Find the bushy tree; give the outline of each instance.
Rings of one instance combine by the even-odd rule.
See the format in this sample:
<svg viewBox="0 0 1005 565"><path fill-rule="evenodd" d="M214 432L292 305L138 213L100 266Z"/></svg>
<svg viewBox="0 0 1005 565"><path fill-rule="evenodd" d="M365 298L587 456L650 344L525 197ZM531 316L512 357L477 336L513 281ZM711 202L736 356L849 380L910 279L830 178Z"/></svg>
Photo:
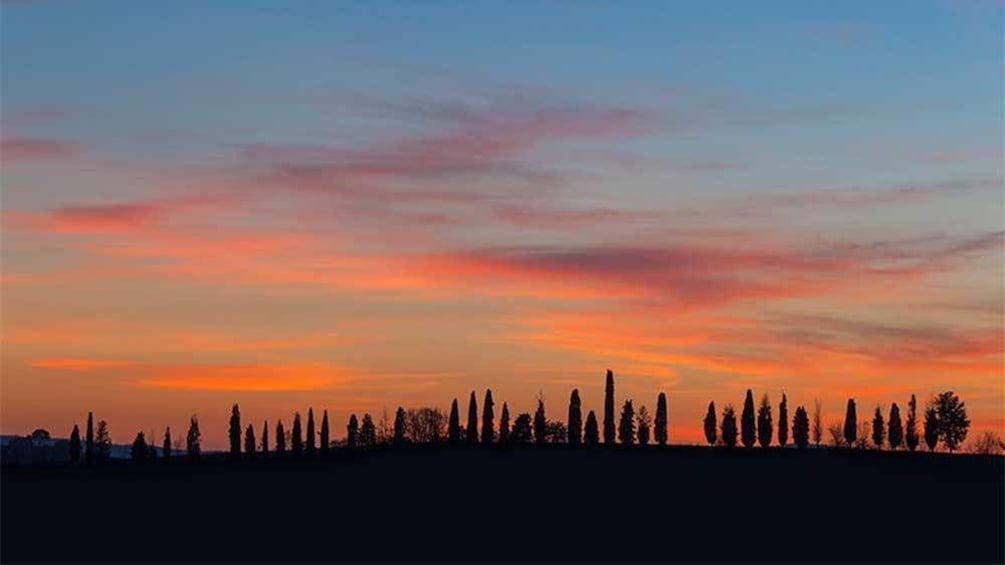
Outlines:
<svg viewBox="0 0 1005 565"><path fill-rule="evenodd" d="M961 446L966 439L970 424L965 407L965 403L960 400L958 396L951 391L947 391L938 395L935 400L934 405L937 416L939 437L951 454Z"/></svg>
<svg viewBox="0 0 1005 565"><path fill-rule="evenodd" d="M350 450L357 446L359 437L359 426L357 418L355 414L351 414L347 426L347 446Z"/></svg>
<svg viewBox="0 0 1005 565"><path fill-rule="evenodd" d="M723 444L727 447L736 447L738 432L735 411L732 405L727 405L723 412L721 427L721 436Z"/></svg>
<svg viewBox="0 0 1005 565"><path fill-rule="evenodd" d="M478 418L476 397L474 391L472 391L469 398L468 419L465 434L465 441L469 444L477 444L479 440L478 431Z"/></svg>
<svg viewBox="0 0 1005 565"><path fill-rule="evenodd" d="M882 449L885 442L885 433L886 425L882 414L881 407L877 406L874 413L874 417L872 423L872 440L877 449Z"/></svg>
<svg viewBox="0 0 1005 565"><path fill-rule="evenodd" d="M543 397L539 394L537 408L535 412L534 420L533 424L534 438L536 444L544 444L547 440L547 420L546 418Z"/></svg>
<svg viewBox="0 0 1005 565"><path fill-rule="evenodd" d="M752 391L748 388L746 395L743 409L741 415L741 441L744 446L748 448L753 447L756 440L756 430L754 404L752 395Z"/></svg>
<svg viewBox="0 0 1005 565"><path fill-rule="evenodd" d="M757 431L758 441L762 448L766 448L770 446L773 434L773 420L768 395L764 393L758 409L757 424Z"/></svg>
<svg viewBox="0 0 1005 565"><path fill-rule="evenodd" d="M573 389L571 394L568 415L568 443L576 447L582 443L582 423L581 402L578 389Z"/></svg>
<svg viewBox="0 0 1005 565"><path fill-rule="evenodd" d="M666 445L668 441L668 419L667 398L664 392L660 392L658 396L657 405L654 421L654 438L657 444L661 445ZM714 424L714 415L713 417L713 426Z"/></svg>
<svg viewBox="0 0 1005 565"><path fill-rule="evenodd" d="M548 421L546 424L546 443L559 444L567 442L567 429L564 423L560 421Z"/></svg>
<svg viewBox="0 0 1005 565"><path fill-rule="evenodd" d="M704 433L706 441L710 446L715 445L717 438L717 415L714 403L714 401L709 403L707 412L703 423Z"/></svg>
<svg viewBox="0 0 1005 565"><path fill-rule="evenodd" d="M149 453L149 446L148 446L143 432L138 432L138 433L132 444L130 454L133 461L138 464L143 464L146 460Z"/></svg>
<svg viewBox="0 0 1005 565"><path fill-rule="evenodd" d="M110 457L111 453L112 441L109 434L107 422L103 420L99 420L97 427L97 430L95 436L95 446L96 458L100 461L107 461Z"/></svg>
<svg viewBox="0 0 1005 565"><path fill-rule="evenodd" d="M637 434L639 445L648 445L650 436L651 419L645 406L644 405L640 407L637 418L638 422L638 427Z"/></svg>
<svg viewBox="0 0 1005 565"><path fill-rule="evenodd" d="M605 445L614 445L616 436L615 413L614 380L614 374L609 368L606 375L603 427L603 436Z"/></svg>
<svg viewBox="0 0 1005 565"><path fill-rule="evenodd" d="M303 452L303 445L301 419L299 412L295 412L294 419L291 430L291 452L294 457L300 457Z"/></svg>
<svg viewBox="0 0 1005 565"><path fill-rule="evenodd" d="M915 395L912 394L908 406L908 411L905 428L905 444L909 451L915 451L919 444L919 440L917 424L917 416L916 411L917 407Z"/></svg>
<svg viewBox="0 0 1005 565"><path fill-rule="evenodd" d="M631 400L627 400L623 406L618 431L618 439L622 445L633 445L635 438L635 413Z"/></svg>
<svg viewBox="0 0 1005 565"><path fill-rule="evenodd" d="M187 456L191 459L197 459L201 453L201 435L197 418L194 414L190 420L190 425L186 437L186 448Z"/></svg>
<svg viewBox="0 0 1005 565"><path fill-rule="evenodd" d="M164 462L168 463L171 457L172 453L172 444L171 440L170 427L166 427L162 447Z"/></svg>
<svg viewBox="0 0 1005 565"><path fill-rule="evenodd" d="M924 440L930 451L934 451L937 446L939 439L939 427L937 413L934 405L929 405L926 409L924 415Z"/></svg>
<svg viewBox="0 0 1005 565"><path fill-rule="evenodd" d="M897 450L903 441L903 426L898 405L893 403L890 410L888 426L888 440L891 450Z"/></svg>
<svg viewBox="0 0 1005 565"><path fill-rule="evenodd" d="M93 463L96 458L94 442L93 413L89 412L88 414L86 430L85 457L85 463Z"/></svg>
<svg viewBox="0 0 1005 565"><path fill-rule="evenodd" d="M360 446L368 447L376 445L376 427L373 421L372 417L369 413L365 413L360 424L359 441Z"/></svg>
<svg viewBox="0 0 1005 565"><path fill-rule="evenodd" d="M393 427L393 436L392 443L397 446L403 444L405 440L406 426L406 412L403 407L399 406L396 411Z"/></svg>
<svg viewBox="0 0 1005 565"><path fill-rule="evenodd" d="M232 459L236 459L239 458L241 449L241 427L239 407L237 403L235 403L232 408L232 413L230 419L229 435L230 447L230 454Z"/></svg>
<svg viewBox="0 0 1005 565"><path fill-rule="evenodd" d="M598 422L595 413L591 410L588 414L584 429L584 443L588 446L595 446L599 445L600 435Z"/></svg>
<svg viewBox="0 0 1005 565"><path fill-rule="evenodd" d="M284 457L286 450L286 439L284 427L281 420L279 420L276 427L276 452L279 457Z"/></svg>
<svg viewBox="0 0 1005 565"><path fill-rule="evenodd" d="M846 445L850 447L854 445L858 437L858 426L856 409L856 405L854 399L849 399L847 404L846 413L843 430L843 437Z"/></svg>
<svg viewBox="0 0 1005 565"><path fill-rule="evenodd" d="M81 455L81 441L79 429L78 425L74 425L70 436L69 445L69 454L71 462L75 464L79 462Z"/></svg>
<svg viewBox="0 0 1005 565"><path fill-rule="evenodd" d="M250 424L246 427L244 445L245 451L250 458L254 458L257 446L253 426L254 425Z"/></svg>
<svg viewBox="0 0 1005 565"><path fill-rule="evenodd" d="M816 446L819 446L823 437L822 412L822 404L820 400L815 400L812 427L812 440Z"/></svg>
<svg viewBox="0 0 1005 565"><path fill-rule="evenodd" d="M788 433L789 431L788 424L787 396L783 393L781 401L779 405L778 419L778 444L783 447L788 443Z"/></svg>
<svg viewBox="0 0 1005 565"><path fill-rule="evenodd" d="M459 419L459 409L456 397L452 402L448 422L448 443L452 445L456 445L460 443L461 435L461 431Z"/></svg>
<svg viewBox="0 0 1005 565"><path fill-rule="evenodd" d="M324 409L320 428L319 441L320 453L324 456L329 455L331 443L329 419L328 416L327 409Z"/></svg>
<svg viewBox="0 0 1005 565"><path fill-rule="evenodd" d="M315 455L316 445L315 426L313 412L312 408L309 408L308 417L306 427L306 445L305 452L308 457Z"/></svg>
<svg viewBox="0 0 1005 565"><path fill-rule="evenodd" d="M507 403L504 402L501 413L500 421L499 440L499 444L507 444L510 440L510 416Z"/></svg>
<svg viewBox="0 0 1005 565"><path fill-rule="evenodd" d="M793 439L798 448L804 448L809 444L810 430L810 422L806 411L804 407L800 406L796 409L792 424Z"/></svg>
<svg viewBox="0 0 1005 565"><path fill-rule="evenodd" d="M494 402L492 396L491 390L487 389L484 400L483 405L481 440L482 444L491 444L494 440Z"/></svg>
<svg viewBox="0 0 1005 565"><path fill-rule="evenodd" d="M531 417L528 413L522 413L515 419L511 433L511 442L517 444L524 444L529 442L532 436Z"/></svg>

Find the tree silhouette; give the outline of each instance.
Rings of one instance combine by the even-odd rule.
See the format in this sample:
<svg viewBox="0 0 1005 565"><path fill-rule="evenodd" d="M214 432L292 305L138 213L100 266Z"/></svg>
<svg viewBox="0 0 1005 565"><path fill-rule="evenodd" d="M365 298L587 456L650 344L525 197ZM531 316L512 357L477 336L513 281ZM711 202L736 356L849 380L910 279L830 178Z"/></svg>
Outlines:
<svg viewBox="0 0 1005 565"><path fill-rule="evenodd" d="M260 446L260 450L263 456L267 458L269 450L268 431L268 423L266 419L263 424L261 436Z"/></svg>
<svg viewBox="0 0 1005 565"><path fill-rule="evenodd" d="M306 427L306 447L305 451L307 456L310 457L315 454L316 446L315 428L313 412L312 408L309 408L308 417Z"/></svg>
<svg viewBox="0 0 1005 565"><path fill-rule="evenodd" d="M510 442L510 416L507 403L504 402L501 413L500 421L499 440L500 445Z"/></svg>
<svg viewBox="0 0 1005 565"><path fill-rule="evenodd" d="M455 398L452 403L448 421L448 443L452 445L456 445L460 443L461 432L459 418L459 411L457 399Z"/></svg>
<svg viewBox="0 0 1005 565"><path fill-rule="evenodd" d="M468 444L478 444L478 424L477 405L475 391L472 391L469 398L468 417L465 433L465 439Z"/></svg>
<svg viewBox="0 0 1005 565"><path fill-rule="evenodd" d="M527 413L522 413L515 419L511 433L511 441L516 444L524 444L529 442L532 436L531 421L531 416Z"/></svg>
<svg viewBox="0 0 1005 565"><path fill-rule="evenodd" d="M812 439L815 445L819 446L823 437L822 412L822 404L819 400L815 400L812 427Z"/></svg>
<svg viewBox="0 0 1005 565"><path fill-rule="evenodd" d="M707 412L703 423L705 439L710 446L715 445L717 438L717 415L714 403L714 401L709 403Z"/></svg>
<svg viewBox="0 0 1005 565"><path fill-rule="evenodd" d="M248 425L245 432L244 447L246 453L248 454L249 458L254 458L256 451L256 440L252 423Z"/></svg>
<svg viewBox="0 0 1005 565"><path fill-rule="evenodd" d="M965 441L970 424L965 407L965 403L961 402L958 396L951 391L946 391L937 396L934 403L938 425L938 435L951 454Z"/></svg>
<svg viewBox="0 0 1005 565"><path fill-rule="evenodd" d="M98 423L95 438L95 451L97 460L101 461L105 461L110 458L112 442L108 430L108 426L106 420L100 420Z"/></svg>
<svg viewBox="0 0 1005 565"><path fill-rule="evenodd" d="M752 391L749 388L747 391L743 409L741 415L741 441L744 446L748 448L753 447L756 440L756 433L754 407L754 403L752 395Z"/></svg>
<svg viewBox="0 0 1005 565"><path fill-rule="evenodd" d="M857 431L858 426L855 401L853 399L849 399L847 404L846 413L843 430L843 437L846 444L850 447L854 445L858 436Z"/></svg>
<svg viewBox="0 0 1005 565"><path fill-rule="evenodd" d="M877 406L875 410L872 425L872 440L878 449L882 449L885 439L885 433L886 425L882 414L881 407Z"/></svg>
<svg viewBox="0 0 1005 565"><path fill-rule="evenodd" d="M787 403L787 398L784 391L779 406L779 410L778 414L779 418L778 425L778 444L783 447L787 444L789 431Z"/></svg>
<svg viewBox="0 0 1005 565"><path fill-rule="evenodd" d="M614 445L616 436L615 415L614 376L612 371L608 369L606 374L605 395L603 429L604 445Z"/></svg>
<svg viewBox="0 0 1005 565"><path fill-rule="evenodd" d="M896 403L893 403L890 410L888 426L888 440L891 450L897 450L903 441L903 428L899 408Z"/></svg>
<svg viewBox="0 0 1005 565"><path fill-rule="evenodd" d="M94 442L93 414L89 412L88 414L86 432L85 455L85 463L93 463L95 459Z"/></svg>
<svg viewBox="0 0 1005 565"><path fill-rule="evenodd" d="M626 400L623 406L618 431L618 439L622 445L633 445L635 438L635 413L631 400Z"/></svg>
<svg viewBox="0 0 1005 565"><path fill-rule="evenodd" d="M483 408L481 439L482 444L491 444L494 440L494 402L492 396L491 390L486 390Z"/></svg>
<svg viewBox="0 0 1005 565"><path fill-rule="evenodd" d="M599 445L600 436L599 435L599 425L595 413L591 410L588 414L585 425L584 432L584 443L588 446L595 446Z"/></svg>
<svg viewBox="0 0 1005 565"><path fill-rule="evenodd" d="M568 413L568 443L576 447L582 443L582 423L581 402L578 389L573 389L570 397L570 401Z"/></svg>
<svg viewBox="0 0 1005 565"><path fill-rule="evenodd" d="M721 428L721 436L723 444L728 447L735 447L737 443L737 437L738 433L736 420L735 411L732 405L727 405L723 412Z"/></svg>
<svg viewBox="0 0 1005 565"><path fill-rule="evenodd" d="M285 455L286 449L286 439L285 430L281 420L279 420L276 427L276 452L277 456L282 457Z"/></svg>
<svg viewBox="0 0 1005 565"><path fill-rule="evenodd" d="M810 422L806 410L802 405L796 409L792 424L793 439L798 448L803 449L808 445L810 433Z"/></svg>
<svg viewBox="0 0 1005 565"><path fill-rule="evenodd" d="M189 459L198 459L201 453L201 435L197 417L193 415L190 420L190 425L186 437L186 451Z"/></svg>
<svg viewBox="0 0 1005 565"><path fill-rule="evenodd" d="M168 463L171 457L172 453L172 444L171 440L170 427L166 427L162 447L163 455L164 459L164 463Z"/></svg>
<svg viewBox="0 0 1005 565"><path fill-rule="evenodd" d="M347 447L350 449L354 449L358 443L358 421L355 414L351 414L347 426Z"/></svg>
<svg viewBox="0 0 1005 565"><path fill-rule="evenodd" d="M412 441L419 443L437 443L443 438L446 419L446 417L439 409L435 408L423 407L425 408L411 409L407 411L407 428Z"/></svg>
<svg viewBox="0 0 1005 565"><path fill-rule="evenodd" d="M540 445L546 443L547 439L547 420L545 414L545 409L543 400L543 396L539 395L537 408L535 412L533 424L533 430L535 443Z"/></svg>
<svg viewBox="0 0 1005 565"><path fill-rule="evenodd" d="M299 457L303 451L303 443L302 434L301 419L299 412L295 412L294 420L292 425L291 434L291 452L294 457Z"/></svg>
<svg viewBox="0 0 1005 565"><path fill-rule="evenodd" d="M937 411L931 403L926 409L924 415L924 440L930 451L934 451L937 446L939 438L939 428Z"/></svg>
<svg viewBox="0 0 1005 565"><path fill-rule="evenodd" d="M667 444L668 438L668 415L666 394L663 392L659 392L656 411L654 422L654 436L656 443L662 446ZM713 428L715 418L713 413Z"/></svg>
<svg viewBox="0 0 1005 565"><path fill-rule="evenodd" d="M232 412L230 420L229 436L230 444L230 454L232 459L236 459L239 458L241 449L241 428L239 407L237 403L235 403L232 408Z"/></svg>
<svg viewBox="0 0 1005 565"><path fill-rule="evenodd" d="M323 414L320 431L320 451L321 455L326 456L330 453L330 447L331 443L330 436L330 430L327 409L323 409Z"/></svg>
<svg viewBox="0 0 1005 565"><path fill-rule="evenodd" d="M915 395L912 394L908 406L908 413L905 428L905 444L909 451L915 451L919 444L919 440L917 424L917 417L916 410L917 408Z"/></svg>
<svg viewBox="0 0 1005 565"><path fill-rule="evenodd" d="M393 437L392 441L395 446L398 446L404 443L406 427L406 412L403 407L399 406L396 411L393 427Z"/></svg>
<svg viewBox="0 0 1005 565"><path fill-rule="evenodd" d="M757 431L758 441L762 448L766 448L770 446L773 434L773 423L770 405L768 395L764 393L758 409L757 424Z"/></svg>
<svg viewBox="0 0 1005 565"><path fill-rule="evenodd" d="M638 422L638 432L637 430L638 441L640 445L648 445L650 436L651 419L645 406L644 405L640 407L637 418Z"/></svg>
<svg viewBox="0 0 1005 565"><path fill-rule="evenodd" d="M158 457L156 448L152 442L148 446L148 450L147 459L153 463L155 463Z"/></svg>
<svg viewBox="0 0 1005 565"><path fill-rule="evenodd" d="M70 435L69 446L69 454L71 462L75 464L79 462L81 455L81 441L79 427L75 424Z"/></svg>
<svg viewBox="0 0 1005 565"><path fill-rule="evenodd" d="M546 425L546 439L547 443L557 444L566 443L567 441L567 429L564 423L560 421L548 421Z"/></svg>
<svg viewBox="0 0 1005 565"><path fill-rule="evenodd" d="M138 432L138 433L132 444L130 454L131 458L135 463L140 464L144 463L149 453L149 446L148 446L143 432Z"/></svg>
<svg viewBox="0 0 1005 565"><path fill-rule="evenodd" d="M376 427L373 421L372 417L369 413L365 413L360 426L359 441L360 446L367 447L376 445Z"/></svg>

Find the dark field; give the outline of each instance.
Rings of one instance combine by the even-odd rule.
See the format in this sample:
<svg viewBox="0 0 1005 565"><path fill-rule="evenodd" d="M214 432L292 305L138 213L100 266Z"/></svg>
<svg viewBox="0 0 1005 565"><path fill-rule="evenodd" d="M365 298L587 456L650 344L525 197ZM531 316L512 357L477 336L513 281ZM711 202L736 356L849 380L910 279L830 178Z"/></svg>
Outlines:
<svg viewBox="0 0 1005 565"><path fill-rule="evenodd" d="M528 447L514 450L413 448L324 461L263 460L234 464L217 460L190 467L181 460L137 469L126 463L95 469L42 468L3 469L2 560L6 562L685 562L1004 562L1005 522L1002 457L821 450L732 450L683 447L579 450Z"/></svg>

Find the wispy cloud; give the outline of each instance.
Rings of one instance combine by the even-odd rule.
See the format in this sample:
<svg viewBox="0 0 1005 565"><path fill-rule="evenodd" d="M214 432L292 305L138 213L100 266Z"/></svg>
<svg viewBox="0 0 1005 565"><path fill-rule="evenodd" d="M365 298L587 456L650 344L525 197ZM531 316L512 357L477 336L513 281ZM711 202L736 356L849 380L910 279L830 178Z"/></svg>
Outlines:
<svg viewBox="0 0 1005 565"><path fill-rule="evenodd" d="M76 143L71 141L17 137L0 139L0 158L4 164L8 165L28 162L57 160L72 157L80 153L81 147Z"/></svg>

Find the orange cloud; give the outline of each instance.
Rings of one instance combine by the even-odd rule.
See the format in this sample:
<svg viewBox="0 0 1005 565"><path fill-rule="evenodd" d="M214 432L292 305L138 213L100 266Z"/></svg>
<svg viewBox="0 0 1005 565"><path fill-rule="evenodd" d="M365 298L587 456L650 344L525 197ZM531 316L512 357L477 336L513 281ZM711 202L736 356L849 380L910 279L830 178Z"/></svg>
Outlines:
<svg viewBox="0 0 1005 565"><path fill-rule="evenodd" d="M87 371L100 369L119 368L131 366L133 364L127 361L100 359L78 358L55 358L51 359L43 359L31 362L31 366L40 368L64 370Z"/></svg>
<svg viewBox="0 0 1005 565"><path fill-rule="evenodd" d="M139 384L146 386L218 391L248 391L261 392L321 390L347 381L347 376L342 369L327 364L315 363L305 363L290 365L201 365L166 367L155 369L150 376L139 380Z"/></svg>

